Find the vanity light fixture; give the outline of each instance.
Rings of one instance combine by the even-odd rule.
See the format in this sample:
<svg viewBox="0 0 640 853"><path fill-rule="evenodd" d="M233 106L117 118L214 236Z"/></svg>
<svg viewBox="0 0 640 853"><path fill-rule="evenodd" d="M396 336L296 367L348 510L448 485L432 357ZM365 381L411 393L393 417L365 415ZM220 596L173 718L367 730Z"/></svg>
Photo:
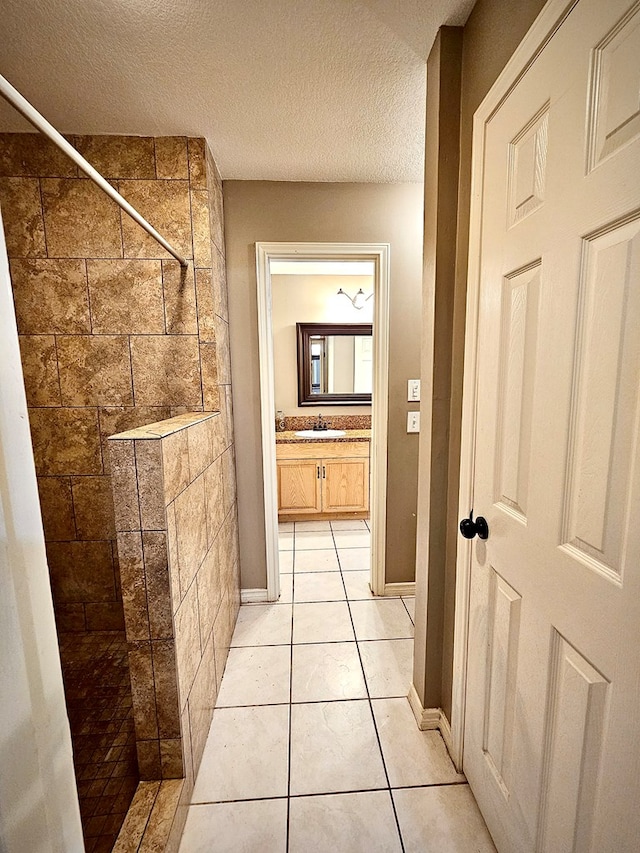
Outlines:
<svg viewBox="0 0 640 853"><path fill-rule="evenodd" d="M345 295L351 302L354 308L358 310L362 309L367 301L373 297L373 290L367 297L361 287L353 298L341 288L337 291L337 295Z"/></svg>

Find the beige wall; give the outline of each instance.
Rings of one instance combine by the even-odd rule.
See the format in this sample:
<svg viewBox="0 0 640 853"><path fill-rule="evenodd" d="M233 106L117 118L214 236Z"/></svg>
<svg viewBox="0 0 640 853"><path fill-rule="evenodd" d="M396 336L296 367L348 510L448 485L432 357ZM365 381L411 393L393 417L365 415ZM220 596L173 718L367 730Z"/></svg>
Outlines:
<svg viewBox="0 0 640 853"><path fill-rule="evenodd" d="M369 276L285 275L272 275L272 319L274 355L275 398L276 410L282 410L286 416L303 416L321 413L330 420L332 416L351 414L370 414L371 406L329 406L299 407L297 392L297 346L296 323L373 323L373 300L369 300L361 310L356 309L345 296L336 295L340 287L352 296L361 288L368 294L373 291L373 278Z"/></svg>
<svg viewBox="0 0 640 853"><path fill-rule="evenodd" d="M457 213L458 152L462 41L462 28L442 27L439 32L427 61L427 134L425 156L425 237L424 248L422 386L420 453L421 475L419 479L416 587L416 642L414 660L414 685L424 707L432 708L441 706L441 686L445 579L446 497L448 488L448 453L451 376L451 348L455 270L455 236Z"/></svg>
<svg viewBox="0 0 640 853"><path fill-rule="evenodd" d="M342 184L227 181L224 185L227 271L229 288L237 463L242 576L242 588L266 588L266 578L256 290L255 241L362 242L390 242L391 251L390 357L387 556L387 582L411 581L414 576L418 436L406 434L406 412L417 407L406 402L407 379L419 376L420 364L421 277L422 253L422 184Z"/></svg>
<svg viewBox="0 0 640 853"><path fill-rule="evenodd" d="M452 260L447 261L445 281L446 297L451 300L447 338L439 344L451 353L449 386L447 393L449 440L438 459L434 479L430 481L431 459L425 456L420 459L420 483L430 490L430 502L446 500L447 506L434 530L428 530L428 535L445 547L445 560L428 584L432 600L442 601L442 611L433 619L442 626L442 663L433 665L421 684L429 706L440 704L450 719L451 699L455 589L455 566L458 537L458 493L462 384L471 174L472 124L474 113L544 5L544 0L478 0L463 31L461 93L460 97L459 168L457 179L443 172L437 157L427 158L425 207L433 209L436 218L426 223L425 246L437 236L439 211L432 201L439 192L445 201L445 220L450 221L450 205L457 200L457 226L455 232L455 271L451 290ZM439 115L435 104L428 102L434 91L428 95L427 114L427 150L439 122L449 123L447 114ZM419 632L418 615L416 633L428 647L425 631ZM427 649L416 649L416 657L428 658ZM445 76L453 71L449 66L440 70Z"/></svg>

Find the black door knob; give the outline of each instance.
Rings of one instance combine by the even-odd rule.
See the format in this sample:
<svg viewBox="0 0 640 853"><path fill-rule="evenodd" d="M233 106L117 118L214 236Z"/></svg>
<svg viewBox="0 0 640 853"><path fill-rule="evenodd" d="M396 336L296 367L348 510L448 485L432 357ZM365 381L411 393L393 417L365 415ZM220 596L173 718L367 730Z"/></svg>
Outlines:
<svg viewBox="0 0 640 853"><path fill-rule="evenodd" d="M462 536L467 539L472 539L477 535L480 539L485 540L488 538L489 531L487 522L485 518L481 516L477 517L474 521L473 516L473 511L470 511L469 518L462 519L459 526Z"/></svg>
<svg viewBox="0 0 640 853"><path fill-rule="evenodd" d="M476 525L474 521L471 513L469 518L465 518L461 520L459 527L462 535L465 539L473 539L476 534Z"/></svg>

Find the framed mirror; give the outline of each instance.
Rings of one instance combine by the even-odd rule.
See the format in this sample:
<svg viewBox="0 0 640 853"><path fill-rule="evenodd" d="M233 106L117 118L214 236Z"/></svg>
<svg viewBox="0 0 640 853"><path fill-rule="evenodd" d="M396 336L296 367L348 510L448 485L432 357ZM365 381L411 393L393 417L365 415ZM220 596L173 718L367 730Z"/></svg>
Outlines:
<svg viewBox="0 0 640 853"><path fill-rule="evenodd" d="M373 370L372 324L297 323L297 336L298 406L329 405L370 405L372 400Z"/></svg>

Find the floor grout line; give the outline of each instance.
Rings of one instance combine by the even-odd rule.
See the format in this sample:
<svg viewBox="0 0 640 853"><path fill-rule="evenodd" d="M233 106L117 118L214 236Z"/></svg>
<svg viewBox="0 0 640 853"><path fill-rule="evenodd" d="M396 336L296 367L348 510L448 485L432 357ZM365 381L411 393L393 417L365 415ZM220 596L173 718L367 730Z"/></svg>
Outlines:
<svg viewBox="0 0 640 853"><path fill-rule="evenodd" d="M248 802L261 802L273 800L298 799L351 794L360 794L409 790L416 790L426 788L468 786L468 781L449 782L425 784L419 785L400 785L392 787L378 787L330 791L320 791L312 793L294 794L266 797L252 797L223 800L212 800L193 802L189 806L220 805Z"/></svg>
<svg viewBox="0 0 640 853"><path fill-rule="evenodd" d="M370 700L407 699L407 693L369 697L364 696L334 699L322 699L300 700L288 702L271 702L216 706L216 710L232 710L267 707L284 707L290 705L306 705L333 704L351 702L361 702Z"/></svg>
<svg viewBox="0 0 640 853"><path fill-rule="evenodd" d="M401 832L399 820L394 799L391 790L390 781L378 728L373 710L373 706L368 683L360 649L357 639L351 608L348 601L348 608L354 634L356 637L356 647L361 669L365 684L371 717L377 741L387 785L399 839L402 853L405 851L404 843Z"/></svg>
<svg viewBox="0 0 640 853"><path fill-rule="evenodd" d="M401 600L410 619L412 624L415 628L415 623L413 618L410 613L404 598L400 597Z"/></svg>
<svg viewBox="0 0 640 853"><path fill-rule="evenodd" d="M289 696L288 731L288 757L287 780L287 813L286 836L286 851L289 852L290 838L290 816L291 794L291 767L292 745L292 691L293 669L293 651L294 609L292 603L291 612L291 632L290 636L291 640L290 649ZM295 572L292 576L292 601L293 603L295 592ZM295 523L294 525L294 532L293 567L295 571L295 560L296 556L295 541Z"/></svg>
<svg viewBox="0 0 640 853"><path fill-rule="evenodd" d="M391 642L413 640L413 637L397 637L396 638L364 639L328 640L309 641L294 643L269 643L253 645L231 646L229 650L244 649L269 648L287 647L290 645L298 646L315 645L327 645L349 643L374 643Z"/></svg>

